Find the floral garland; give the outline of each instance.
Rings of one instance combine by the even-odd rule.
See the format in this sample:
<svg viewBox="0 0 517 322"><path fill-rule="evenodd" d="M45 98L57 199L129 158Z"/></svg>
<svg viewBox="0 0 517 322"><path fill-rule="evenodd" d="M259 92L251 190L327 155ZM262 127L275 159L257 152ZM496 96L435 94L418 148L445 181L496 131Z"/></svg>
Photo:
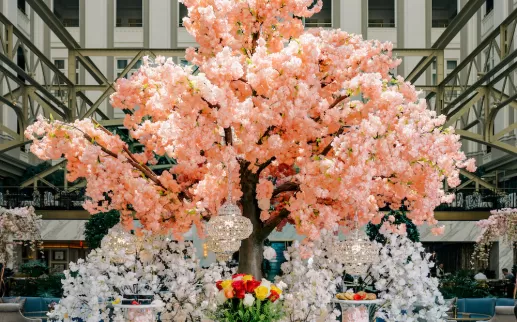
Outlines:
<svg viewBox="0 0 517 322"><path fill-rule="evenodd" d="M435 264L429 261L429 254L424 255L425 251L421 243L412 241L405 235L399 235L383 228L382 232L388 241L380 250L378 260L370 269L370 274L375 280L375 287L379 294L379 298L385 301L381 309L377 312L377 316L389 321L414 321L419 318L429 321L445 321L444 317L447 310L443 297L438 288L439 283L437 279L430 276L430 269Z"/></svg>
<svg viewBox="0 0 517 322"><path fill-rule="evenodd" d="M21 241L28 241L32 250L36 249L41 238L40 228L41 224L41 216L36 214L33 207L23 207L11 209L8 209L0 207L0 263L9 264L13 261L14 257L13 245L21 243Z"/></svg>
<svg viewBox="0 0 517 322"><path fill-rule="evenodd" d="M477 221L477 226L481 228L481 233L476 242L476 243L473 255L473 259L477 259L487 266L489 259L489 254L493 241L501 237L505 243L512 244L517 241L517 209L511 208L507 208L499 210L492 210L491 215L488 219Z"/></svg>
<svg viewBox="0 0 517 322"><path fill-rule="evenodd" d="M212 313L217 307L216 298L217 292L216 281L231 275L230 269L218 263L204 270L195 255L195 247L189 242L174 242L165 236L144 231L138 236L127 233L118 224L104 237L100 248L93 250L85 260L80 259L77 263L71 263L63 281L64 297L49 316L57 321L70 321L76 317L88 322L107 321L110 313L114 314L113 319L124 321L123 313L116 308L112 313L109 308L110 304L119 304L134 294L147 295L153 298L155 304L159 304L160 320L165 321L193 321Z"/></svg>

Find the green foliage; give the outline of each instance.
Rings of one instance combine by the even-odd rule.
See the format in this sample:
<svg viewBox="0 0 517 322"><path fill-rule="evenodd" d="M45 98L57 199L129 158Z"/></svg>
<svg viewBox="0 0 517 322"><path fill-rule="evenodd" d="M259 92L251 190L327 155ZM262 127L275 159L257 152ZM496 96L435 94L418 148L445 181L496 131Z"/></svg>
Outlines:
<svg viewBox="0 0 517 322"><path fill-rule="evenodd" d="M38 297L51 297L60 298L63 296L62 281L66 276L62 273L56 273L49 276L41 277L37 280L38 287L37 292Z"/></svg>
<svg viewBox="0 0 517 322"><path fill-rule="evenodd" d="M221 322L271 322L280 320L283 316L282 308L279 301L273 303L269 301L262 301L255 299L255 303L251 307L243 306L243 300L237 299L227 300L222 306L220 306L215 314L212 318L214 321Z"/></svg>
<svg viewBox="0 0 517 322"><path fill-rule="evenodd" d="M406 215L404 211L391 210L383 217L380 224L376 225L372 224L371 222L367 224L366 232L371 241L375 240L376 241L382 244L386 244L386 239L379 231L382 225L385 221L389 221L389 216L394 216L395 219L393 223L396 225L405 224L408 237L411 241L416 242L420 242L420 236L418 230L416 226Z"/></svg>
<svg viewBox="0 0 517 322"><path fill-rule="evenodd" d="M11 295L15 296L36 297L34 296L43 297L53 297L60 298L63 296L63 292L61 280L65 278L64 274L60 273L56 273L49 276L44 275L38 278L15 279L11 286Z"/></svg>
<svg viewBox="0 0 517 322"><path fill-rule="evenodd" d="M20 272L31 277L38 277L42 275L48 271L48 267L46 263L42 261L38 260L32 260L22 264L20 267Z"/></svg>
<svg viewBox="0 0 517 322"><path fill-rule="evenodd" d="M103 237L107 234L109 229L116 225L120 220L120 216L119 212L115 210L112 210L106 213L99 213L91 216L89 220L85 224L85 240L91 250L100 247L101 241Z"/></svg>
<svg viewBox="0 0 517 322"><path fill-rule="evenodd" d="M476 281L473 277L473 272L466 270L462 270L452 275L446 276L441 280L440 287L439 289L445 299L456 298L478 298L491 297L488 284L483 281Z"/></svg>

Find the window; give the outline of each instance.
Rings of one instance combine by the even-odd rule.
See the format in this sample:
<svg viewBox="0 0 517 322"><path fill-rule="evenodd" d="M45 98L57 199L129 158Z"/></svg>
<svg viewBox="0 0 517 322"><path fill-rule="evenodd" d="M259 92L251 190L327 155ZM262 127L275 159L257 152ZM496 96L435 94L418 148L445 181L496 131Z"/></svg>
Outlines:
<svg viewBox="0 0 517 322"><path fill-rule="evenodd" d="M455 60L447 60L447 74L452 71L457 67L457 61Z"/></svg>
<svg viewBox="0 0 517 322"><path fill-rule="evenodd" d="M485 15L488 15L494 8L494 0L486 0L485 5L485 10L486 8Z"/></svg>
<svg viewBox="0 0 517 322"><path fill-rule="evenodd" d="M54 60L54 63L57 68L62 70L65 69L65 60L63 59L58 59Z"/></svg>
<svg viewBox="0 0 517 322"><path fill-rule="evenodd" d="M116 27L142 27L142 0L117 0L116 5Z"/></svg>
<svg viewBox="0 0 517 322"><path fill-rule="evenodd" d="M117 59L117 69L121 69L122 70L126 67L128 63L127 59L122 59L124 60L119 59L118 61Z"/></svg>
<svg viewBox="0 0 517 322"><path fill-rule="evenodd" d="M128 65L131 60L132 59L117 59L117 79L121 76L123 71ZM128 78L141 67L143 61L139 60L138 60L128 73L124 76L124 78Z"/></svg>
<svg viewBox="0 0 517 322"><path fill-rule="evenodd" d="M17 2L17 6L19 10L25 14L26 14L26 0L18 0Z"/></svg>
<svg viewBox="0 0 517 322"><path fill-rule="evenodd" d="M457 7L457 2L449 0L432 0L432 28L444 28L448 27L452 20L454 19L458 12Z"/></svg>
<svg viewBox="0 0 517 322"><path fill-rule="evenodd" d="M17 49L16 62L17 60L17 66L21 69L25 71L27 70L26 67L26 61L24 53L24 50L20 44ZM17 77L23 82L25 81L25 77L20 74L18 74Z"/></svg>
<svg viewBox="0 0 517 322"><path fill-rule="evenodd" d="M304 23L306 27L328 27L328 28L332 27L332 0L323 0L323 6L321 11L308 18L305 18L305 23ZM314 0L310 8L317 4L317 0Z"/></svg>
<svg viewBox="0 0 517 322"><path fill-rule="evenodd" d="M79 0L54 0L54 14L62 24L66 27L79 27Z"/></svg>
<svg viewBox="0 0 517 322"><path fill-rule="evenodd" d="M188 16L188 10L186 6L182 3L179 3L179 27L183 27L183 18Z"/></svg>
<svg viewBox="0 0 517 322"><path fill-rule="evenodd" d="M394 0L368 0L368 26L370 27L391 28L395 27L395 4Z"/></svg>

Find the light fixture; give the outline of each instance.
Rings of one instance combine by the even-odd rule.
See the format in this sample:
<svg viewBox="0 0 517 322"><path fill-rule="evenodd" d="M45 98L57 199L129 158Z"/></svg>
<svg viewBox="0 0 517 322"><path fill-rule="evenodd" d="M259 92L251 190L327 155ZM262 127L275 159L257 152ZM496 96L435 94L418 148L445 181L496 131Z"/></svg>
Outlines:
<svg viewBox="0 0 517 322"><path fill-rule="evenodd" d="M358 229L358 224L357 215L355 216L354 229L351 233L341 244L341 256L340 260L344 267L346 273L356 277L360 276L364 278L370 266L375 260L378 255L378 249L374 243L370 241L367 236Z"/></svg>
<svg viewBox="0 0 517 322"><path fill-rule="evenodd" d="M211 218L207 225L207 229L208 241L207 239L208 248L215 253L217 258L224 261L229 260L234 252L238 251L240 247L241 241L249 237L253 230L253 226L249 218L243 216L239 207L232 202L231 187L231 171L228 167L228 196L227 200L218 210L218 215Z"/></svg>

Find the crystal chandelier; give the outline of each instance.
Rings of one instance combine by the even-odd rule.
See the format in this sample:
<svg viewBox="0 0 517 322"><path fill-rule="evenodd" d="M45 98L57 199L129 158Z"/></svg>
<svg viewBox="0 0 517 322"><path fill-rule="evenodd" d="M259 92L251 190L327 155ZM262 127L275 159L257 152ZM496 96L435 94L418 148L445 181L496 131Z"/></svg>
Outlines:
<svg viewBox="0 0 517 322"><path fill-rule="evenodd" d="M240 247L241 241L247 238L251 235L253 228L250 219L243 216L239 207L232 202L230 169L228 169L228 186L229 188L227 201L219 208L217 216L211 218L207 225L208 241L207 239L208 248L215 253L218 260L229 260L234 252L238 251Z"/></svg>
<svg viewBox="0 0 517 322"><path fill-rule="evenodd" d="M368 240L368 237L358 229L357 215L356 214L354 231L341 243L341 262L343 263L346 273L351 275L364 277L366 274L370 266L378 256L378 249L375 244Z"/></svg>

